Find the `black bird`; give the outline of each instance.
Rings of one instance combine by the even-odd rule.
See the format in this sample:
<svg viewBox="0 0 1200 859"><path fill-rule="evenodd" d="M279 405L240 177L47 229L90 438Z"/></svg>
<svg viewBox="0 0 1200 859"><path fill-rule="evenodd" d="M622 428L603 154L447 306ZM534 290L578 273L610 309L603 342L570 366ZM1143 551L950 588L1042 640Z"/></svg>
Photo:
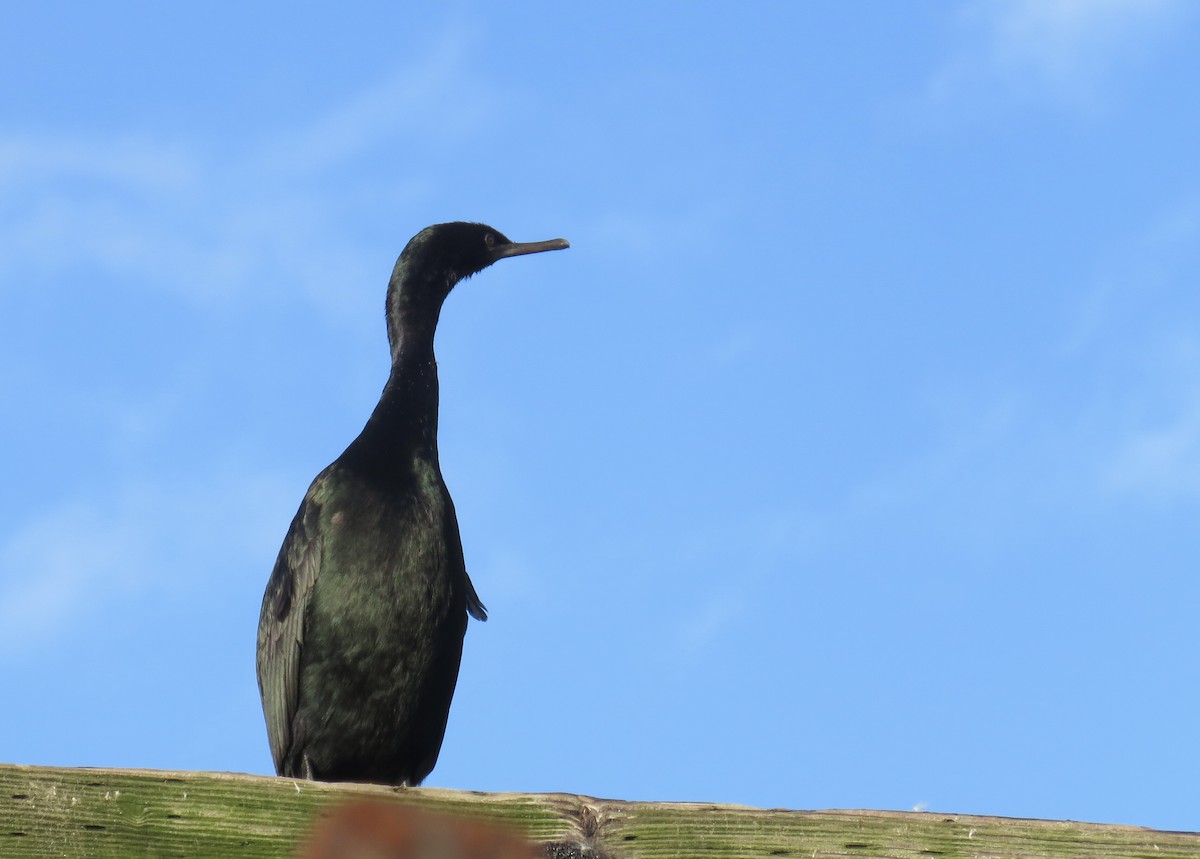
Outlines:
<svg viewBox="0 0 1200 859"><path fill-rule="evenodd" d="M286 535L265 592L258 631L257 671L272 756L279 776L417 786L433 768L440 750L459 668L468 614L482 622L487 614L466 572L454 507L441 474L437 447L438 387L433 338L442 305L455 284L503 258L569 247L564 239L517 244L487 225L459 222L430 226L411 239L396 263L387 291L386 312L392 367L379 402L359 436L312 483Z"/></svg>

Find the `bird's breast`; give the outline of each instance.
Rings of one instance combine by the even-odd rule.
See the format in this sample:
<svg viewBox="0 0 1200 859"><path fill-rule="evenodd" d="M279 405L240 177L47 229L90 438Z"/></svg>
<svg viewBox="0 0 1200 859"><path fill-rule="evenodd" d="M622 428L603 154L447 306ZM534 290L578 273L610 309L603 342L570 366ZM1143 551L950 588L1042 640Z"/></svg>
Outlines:
<svg viewBox="0 0 1200 859"><path fill-rule="evenodd" d="M448 498L437 466L417 459L408 480L380 482L363 481L350 492L340 493L329 507L328 527L318 584L318 598L335 616L359 619L377 617L379 623L402 623L410 628L435 622L445 611L453 597L454 559L461 557L461 546L450 544L457 539L456 529L448 527Z"/></svg>

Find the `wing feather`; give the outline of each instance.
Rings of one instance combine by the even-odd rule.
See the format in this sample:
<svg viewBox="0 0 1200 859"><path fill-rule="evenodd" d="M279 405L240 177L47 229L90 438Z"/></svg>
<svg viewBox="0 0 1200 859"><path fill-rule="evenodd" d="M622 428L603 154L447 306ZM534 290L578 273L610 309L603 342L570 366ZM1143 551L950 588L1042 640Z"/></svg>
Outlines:
<svg viewBox="0 0 1200 859"><path fill-rule="evenodd" d="M314 498L315 482L289 527L265 592L260 618L257 648L257 673L271 751L277 773L283 774L283 765L293 742L293 720L298 708L300 666L303 650L305 617L320 566L322 542L319 529L320 505Z"/></svg>

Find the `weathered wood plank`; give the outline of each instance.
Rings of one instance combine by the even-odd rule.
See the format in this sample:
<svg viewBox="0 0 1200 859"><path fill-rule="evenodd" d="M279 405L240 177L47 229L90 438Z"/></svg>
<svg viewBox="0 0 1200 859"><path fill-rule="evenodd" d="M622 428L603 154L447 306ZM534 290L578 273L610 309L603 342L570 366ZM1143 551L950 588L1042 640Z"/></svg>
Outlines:
<svg viewBox="0 0 1200 859"><path fill-rule="evenodd" d="M357 798L393 801L511 827L536 843L560 845L553 851L557 856L660 857L890 857L919 859L1084 859L1200 859L1200 834L1153 831L1135 827L923 813L852 811L789 811L688 803L632 803L561 794L489 794L431 789L396 789L359 785L334 785L234 774L97 769L70 769L0 765L0 857L95 857L230 857L291 857L322 810Z"/></svg>

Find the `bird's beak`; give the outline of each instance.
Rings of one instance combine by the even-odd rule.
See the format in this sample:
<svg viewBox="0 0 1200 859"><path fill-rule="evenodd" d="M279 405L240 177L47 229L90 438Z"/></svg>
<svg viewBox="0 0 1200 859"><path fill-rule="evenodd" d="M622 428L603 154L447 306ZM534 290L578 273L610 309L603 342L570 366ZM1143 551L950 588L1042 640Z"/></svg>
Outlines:
<svg viewBox="0 0 1200 859"><path fill-rule="evenodd" d="M561 238L557 238L540 242L512 243L496 247L493 252L496 260L515 256L569 248L569 242Z"/></svg>

